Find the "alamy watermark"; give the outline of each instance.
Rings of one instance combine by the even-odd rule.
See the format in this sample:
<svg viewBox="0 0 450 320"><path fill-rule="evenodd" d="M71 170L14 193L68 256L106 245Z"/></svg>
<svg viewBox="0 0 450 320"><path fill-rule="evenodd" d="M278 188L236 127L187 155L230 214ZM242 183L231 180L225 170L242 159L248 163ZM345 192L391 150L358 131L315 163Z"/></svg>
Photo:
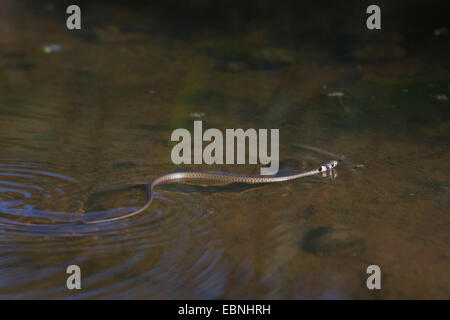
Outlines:
<svg viewBox="0 0 450 320"><path fill-rule="evenodd" d="M67 267L66 272L66 273L71 275L66 279L66 285L69 290L73 290L76 289L80 290L81 288L81 270L79 266L77 265L71 265Z"/></svg>
<svg viewBox="0 0 450 320"><path fill-rule="evenodd" d="M369 267L368 265L366 272L371 275L367 278L366 283L367 288L370 290L378 289L379 291L381 288L381 270L379 266L377 265L370 265Z"/></svg>
<svg viewBox="0 0 450 320"><path fill-rule="evenodd" d="M379 6L377 5L371 5L367 7L366 12L366 13L371 15L366 19L366 27L370 30L380 30L381 28L381 10Z"/></svg>
<svg viewBox="0 0 450 320"><path fill-rule="evenodd" d="M248 164L257 164L257 159L263 165L269 165L260 169L261 175L273 175L277 173L279 168L279 129L270 129L270 156L268 153L268 129L262 129L256 130L251 128L244 131L243 129L225 129L225 149L224 146L224 137L220 129L210 128L203 132L203 128L202 121L194 121L194 126L193 149L192 144L191 133L186 129L180 128L173 131L171 137L171 141L181 141L173 147L171 154L172 162L176 164L192 164L192 148L193 150L193 164L203 164L235 164L235 148L236 150L236 164L246 164L246 141L248 141ZM203 150L203 141L210 142Z"/></svg>
<svg viewBox="0 0 450 320"><path fill-rule="evenodd" d="M71 15L67 18L66 23L67 29L72 30L80 30L81 28L81 10L79 6L77 5L71 5L67 7L66 12L66 13Z"/></svg>

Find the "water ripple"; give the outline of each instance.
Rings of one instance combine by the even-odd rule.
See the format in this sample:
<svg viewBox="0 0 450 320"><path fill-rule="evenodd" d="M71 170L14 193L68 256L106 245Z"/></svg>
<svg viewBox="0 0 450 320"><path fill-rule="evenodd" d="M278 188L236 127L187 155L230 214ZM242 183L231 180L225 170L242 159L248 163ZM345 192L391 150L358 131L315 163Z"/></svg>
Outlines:
<svg viewBox="0 0 450 320"><path fill-rule="evenodd" d="M124 180L106 182L98 188L102 191L92 193L85 179L73 176L61 168L46 164L33 163L16 159L0 159L0 268L3 280L0 284L0 298L5 292L10 297L42 297L42 291L20 290L28 285L45 285L45 297L63 297L68 294L63 282L55 282L61 272L61 265L79 264L82 268L86 262L89 266L95 257L95 267L84 280L84 285L96 289L84 291L80 297L125 296L126 292L151 278L153 285L160 287L162 296L178 295L168 291L163 294L166 284L156 280L161 278L176 282L178 273L191 274L190 279L197 284L207 283L221 255L219 251L211 250L208 245L214 238L213 228L204 215L205 210L198 205L198 194L191 186L177 185L159 188L155 193L155 199L148 211L129 219L99 224L84 224L85 221L125 214L136 209L145 202L145 184L126 186L127 182L136 181L138 177L129 177ZM200 259L189 264L183 262L193 254ZM195 247L191 242L198 237L202 238L202 245ZM23 270L16 265L27 265ZM102 261L108 261L108 265L102 265ZM33 272L28 272L29 268L33 268Z"/></svg>

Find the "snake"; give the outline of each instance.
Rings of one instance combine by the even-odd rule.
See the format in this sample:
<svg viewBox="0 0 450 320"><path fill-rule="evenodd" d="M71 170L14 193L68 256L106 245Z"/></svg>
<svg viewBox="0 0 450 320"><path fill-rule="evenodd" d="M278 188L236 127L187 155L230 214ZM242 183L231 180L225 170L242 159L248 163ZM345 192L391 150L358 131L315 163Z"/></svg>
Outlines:
<svg viewBox="0 0 450 320"><path fill-rule="evenodd" d="M186 181L196 181L200 180L217 181L229 183L260 184L273 183L287 181L315 175L321 173L334 169L338 164L338 160L329 160L321 164L318 168L302 172L289 175L277 176L266 176L262 175L256 176L251 176L226 173L196 172L175 172L163 175L147 183L146 190L146 203L138 209L127 214L117 217L99 220L90 221L84 222L88 224L93 224L116 221L131 217L143 212L151 205L153 197L153 191L156 186L165 184L178 183Z"/></svg>

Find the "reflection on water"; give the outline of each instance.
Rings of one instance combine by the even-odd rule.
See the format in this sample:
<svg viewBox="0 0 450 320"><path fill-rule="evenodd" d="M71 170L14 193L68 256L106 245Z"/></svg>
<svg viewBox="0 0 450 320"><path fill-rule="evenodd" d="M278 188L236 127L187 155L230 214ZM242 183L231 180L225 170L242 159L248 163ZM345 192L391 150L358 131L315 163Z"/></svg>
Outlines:
<svg viewBox="0 0 450 320"><path fill-rule="evenodd" d="M414 33L400 24L381 39L358 33L352 24L323 30L324 40L310 34L322 30L318 19L295 29L295 13L276 9L272 19L246 24L247 18L237 15L234 20L209 21L213 29L206 29L188 14L176 24L166 25L169 13L157 5L145 16L138 7L123 8L105 4L85 5L85 27L80 33L70 32L60 26L59 5L41 7L31 2L4 1L1 5L0 74L0 298L322 298L449 298L449 173L444 164L448 159L450 82L447 58L448 44L434 34L432 25ZM280 128L280 174L310 169L330 158L342 158L336 179L310 177L286 183L266 185L196 185L186 184L158 186L153 204L146 212L129 219L95 225L82 223L122 215L138 208L145 203L145 183L158 176L178 170L219 171L257 175L259 166L174 166L170 159L172 130L180 127L189 128L198 117L207 128ZM374 263L382 267L383 289L375 293L365 289L366 267ZM77 263L82 269L82 291L66 290L66 266ZM42 50L50 44L58 45L59 51Z"/></svg>

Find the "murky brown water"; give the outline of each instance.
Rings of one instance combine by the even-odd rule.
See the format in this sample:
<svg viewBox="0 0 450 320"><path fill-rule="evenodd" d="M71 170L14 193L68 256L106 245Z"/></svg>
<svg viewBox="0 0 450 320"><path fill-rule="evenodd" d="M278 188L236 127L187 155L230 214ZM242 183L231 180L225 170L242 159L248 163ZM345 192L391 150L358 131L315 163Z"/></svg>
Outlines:
<svg viewBox="0 0 450 320"><path fill-rule="evenodd" d="M83 30L69 32L65 27L65 6L16 1L0 1L0 247L0 298L287 298L450 298L449 176L450 89L449 32L436 35L434 24L417 27L390 22L383 36L373 36L351 19L330 21L310 16L295 30L295 12L280 10L269 20L253 20L238 14L225 24L221 19L212 29L201 26L202 15L174 15L185 19L168 19L168 11L157 6L148 11L103 4L82 4ZM156 200L145 213L126 220L92 226L79 222L120 215L144 204L146 180L177 170L204 170L256 174L260 166L175 166L171 161L170 133L176 128L193 129L193 122L200 113L205 127L226 128L279 128L281 168L285 173L312 168L331 156L303 145L346 157L347 161L339 165L337 179L313 177L287 183L251 187L240 185L171 185L158 187ZM66 266L77 263L82 269L82 291L66 290ZM382 290L374 292L366 289L366 268L373 263L382 269ZM202 6L200 12L211 13Z"/></svg>

